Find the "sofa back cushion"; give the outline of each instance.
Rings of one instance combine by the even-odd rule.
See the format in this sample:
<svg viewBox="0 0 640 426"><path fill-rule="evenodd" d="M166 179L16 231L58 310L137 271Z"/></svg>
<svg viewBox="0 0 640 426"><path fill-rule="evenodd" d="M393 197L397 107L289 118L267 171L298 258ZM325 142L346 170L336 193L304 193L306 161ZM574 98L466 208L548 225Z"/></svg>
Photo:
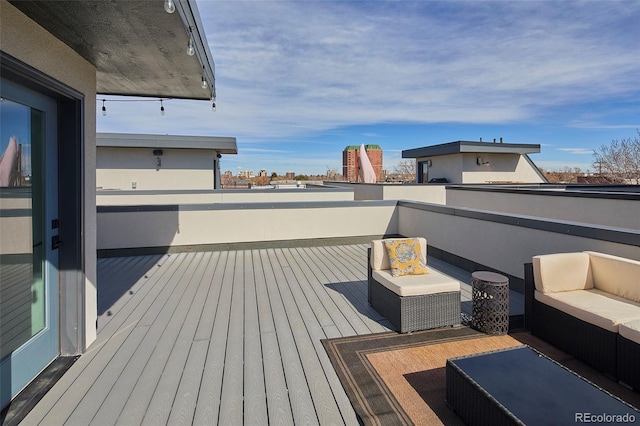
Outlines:
<svg viewBox="0 0 640 426"><path fill-rule="evenodd" d="M386 247L385 248L384 240L373 240L371 244L371 266L373 270L387 270L391 269L390 263ZM417 237L420 247L421 260L426 266L426 261L427 243L425 238L421 237Z"/></svg>
<svg viewBox="0 0 640 426"><path fill-rule="evenodd" d="M589 251L590 261L594 284L595 288L636 302L640 302L640 262L638 261L611 255Z"/></svg>
<svg viewBox="0 0 640 426"><path fill-rule="evenodd" d="M578 290L590 289L595 288L590 266L590 258L589 254L582 252L576 252L574 253L559 253L534 256L533 258L534 278L536 290L543 293L549 293Z"/></svg>

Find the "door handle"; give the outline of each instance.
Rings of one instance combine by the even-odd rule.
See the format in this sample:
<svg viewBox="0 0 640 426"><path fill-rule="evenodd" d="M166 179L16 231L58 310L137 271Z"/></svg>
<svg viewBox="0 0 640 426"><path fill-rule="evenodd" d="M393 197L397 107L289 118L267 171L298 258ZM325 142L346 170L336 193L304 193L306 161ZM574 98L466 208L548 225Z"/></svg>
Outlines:
<svg viewBox="0 0 640 426"><path fill-rule="evenodd" d="M62 243L60 240L58 235L54 235L51 239L51 250L55 250L59 248L62 244Z"/></svg>

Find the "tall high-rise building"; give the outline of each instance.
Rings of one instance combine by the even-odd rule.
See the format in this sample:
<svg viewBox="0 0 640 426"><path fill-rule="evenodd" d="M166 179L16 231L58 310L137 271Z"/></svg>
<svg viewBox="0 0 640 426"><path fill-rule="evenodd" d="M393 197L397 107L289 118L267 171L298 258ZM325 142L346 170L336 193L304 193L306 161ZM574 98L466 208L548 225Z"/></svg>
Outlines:
<svg viewBox="0 0 640 426"><path fill-rule="evenodd" d="M346 147L343 151L343 175L346 180L352 182L359 182L362 180L359 176L360 164L358 154L360 146L352 145ZM383 168L383 152L380 146L376 144L365 145L365 150L375 172L377 181L384 181Z"/></svg>

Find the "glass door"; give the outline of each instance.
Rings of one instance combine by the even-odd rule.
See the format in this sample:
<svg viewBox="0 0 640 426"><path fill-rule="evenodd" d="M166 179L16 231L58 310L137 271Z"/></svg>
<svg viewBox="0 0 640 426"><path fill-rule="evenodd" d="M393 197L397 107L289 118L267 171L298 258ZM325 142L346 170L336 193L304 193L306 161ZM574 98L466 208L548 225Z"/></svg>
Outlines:
<svg viewBox="0 0 640 426"><path fill-rule="evenodd" d="M57 104L55 100L2 78L0 89L0 316L0 407L4 406L46 367L59 353L57 222L58 206Z"/></svg>

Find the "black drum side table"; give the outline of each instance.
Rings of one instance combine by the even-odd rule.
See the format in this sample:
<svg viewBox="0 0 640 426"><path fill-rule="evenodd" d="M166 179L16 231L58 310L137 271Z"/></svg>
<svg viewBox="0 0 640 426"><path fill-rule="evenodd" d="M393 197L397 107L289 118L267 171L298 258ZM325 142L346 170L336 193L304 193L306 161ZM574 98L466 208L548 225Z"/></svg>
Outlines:
<svg viewBox="0 0 640 426"><path fill-rule="evenodd" d="M484 332L491 335L503 335L508 333L509 323L509 285L508 278L500 274L486 271L477 271L472 273L472 326L480 331Z"/></svg>

